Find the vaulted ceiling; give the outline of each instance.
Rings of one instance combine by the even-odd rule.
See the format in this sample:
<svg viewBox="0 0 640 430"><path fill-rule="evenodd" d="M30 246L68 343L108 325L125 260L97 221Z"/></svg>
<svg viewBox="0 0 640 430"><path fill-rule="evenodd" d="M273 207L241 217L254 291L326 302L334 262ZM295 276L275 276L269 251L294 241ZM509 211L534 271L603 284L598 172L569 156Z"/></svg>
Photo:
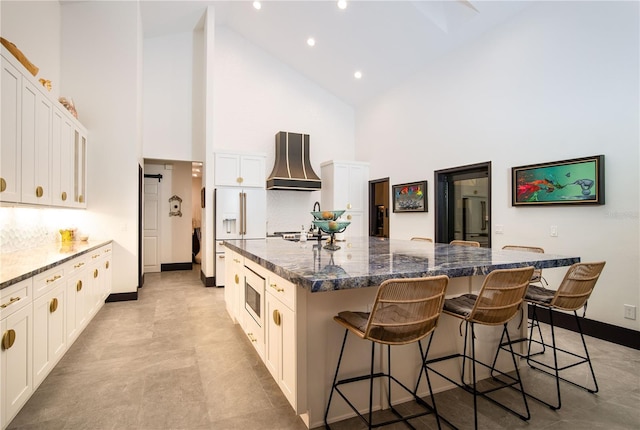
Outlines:
<svg viewBox="0 0 640 430"><path fill-rule="evenodd" d="M528 6L530 2L516 1L454 0L390 1L347 1L346 9L340 9L335 0L301 1L262 0L260 9L254 8L252 1L152 1L142 0L141 5L144 38L194 30L201 24L206 6L214 5L216 25L226 26L310 79L347 103L358 106L426 67L429 63L466 44L471 43L488 30L504 23ZM316 44L312 48L306 42L312 36ZM353 76L358 70L363 74L359 80Z"/></svg>

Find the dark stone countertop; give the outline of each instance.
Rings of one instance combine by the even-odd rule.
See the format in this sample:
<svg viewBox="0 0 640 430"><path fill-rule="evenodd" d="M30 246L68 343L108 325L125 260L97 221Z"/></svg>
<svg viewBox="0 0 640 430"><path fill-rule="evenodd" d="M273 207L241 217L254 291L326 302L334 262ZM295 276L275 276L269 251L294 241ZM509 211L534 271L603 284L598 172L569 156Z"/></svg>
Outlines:
<svg viewBox="0 0 640 430"><path fill-rule="evenodd" d="M542 269L565 266L580 262L579 257L485 248L478 248L405 240L364 237L336 243L342 248L336 251L327 251L316 241L292 242L277 238L246 240L224 240L225 246L274 273L315 293L335 290L376 286L386 279L430 276L445 274L452 278L489 274L492 270L532 266Z"/></svg>

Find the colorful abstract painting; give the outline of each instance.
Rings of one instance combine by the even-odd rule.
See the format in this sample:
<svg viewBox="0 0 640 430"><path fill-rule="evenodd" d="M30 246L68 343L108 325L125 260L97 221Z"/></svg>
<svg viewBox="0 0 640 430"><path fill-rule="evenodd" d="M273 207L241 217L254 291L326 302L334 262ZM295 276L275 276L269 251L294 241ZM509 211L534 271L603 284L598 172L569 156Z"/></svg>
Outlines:
<svg viewBox="0 0 640 430"><path fill-rule="evenodd" d="M517 167L512 168L512 205L569 204L604 204L604 155Z"/></svg>
<svg viewBox="0 0 640 430"><path fill-rule="evenodd" d="M393 187L393 212L427 212L427 181L421 181L419 182L395 185Z"/></svg>

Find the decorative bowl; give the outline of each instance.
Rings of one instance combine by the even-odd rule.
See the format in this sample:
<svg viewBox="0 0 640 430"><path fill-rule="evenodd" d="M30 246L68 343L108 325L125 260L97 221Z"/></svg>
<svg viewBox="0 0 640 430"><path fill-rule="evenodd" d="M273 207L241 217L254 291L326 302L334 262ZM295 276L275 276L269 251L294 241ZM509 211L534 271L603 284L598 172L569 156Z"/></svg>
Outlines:
<svg viewBox="0 0 640 430"><path fill-rule="evenodd" d="M326 233L336 233L344 231L351 221L345 221L323 220L314 220L312 223L322 231Z"/></svg>
<svg viewBox="0 0 640 430"><path fill-rule="evenodd" d="M310 213L314 216L315 220L323 221L336 220L346 211L344 210L333 210L331 211L313 211Z"/></svg>

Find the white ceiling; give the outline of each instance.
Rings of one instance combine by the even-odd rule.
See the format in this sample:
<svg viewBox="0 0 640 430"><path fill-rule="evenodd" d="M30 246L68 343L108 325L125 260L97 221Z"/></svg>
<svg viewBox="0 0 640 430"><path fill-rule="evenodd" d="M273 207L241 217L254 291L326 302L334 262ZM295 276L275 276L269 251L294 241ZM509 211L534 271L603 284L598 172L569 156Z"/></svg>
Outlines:
<svg viewBox="0 0 640 430"><path fill-rule="evenodd" d="M201 25L205 8L209 5L215 6L216 25L227 26L349 104L357 106L423 69L426 65L454 49L471 42L488 30L505 22L530 4L524 1L440 0L407 1L401 0L373 1L350 0L346 9L340 11L335 0L289 1L263 0L261 10L254 9L251 1L156 1L142 0L141 5L142 21L145 38L192 30ZM305 43L308 37L315 37L316 45L312 48ZM363 73L362 79L356 80L353 75L357 69Z"/></svg>

